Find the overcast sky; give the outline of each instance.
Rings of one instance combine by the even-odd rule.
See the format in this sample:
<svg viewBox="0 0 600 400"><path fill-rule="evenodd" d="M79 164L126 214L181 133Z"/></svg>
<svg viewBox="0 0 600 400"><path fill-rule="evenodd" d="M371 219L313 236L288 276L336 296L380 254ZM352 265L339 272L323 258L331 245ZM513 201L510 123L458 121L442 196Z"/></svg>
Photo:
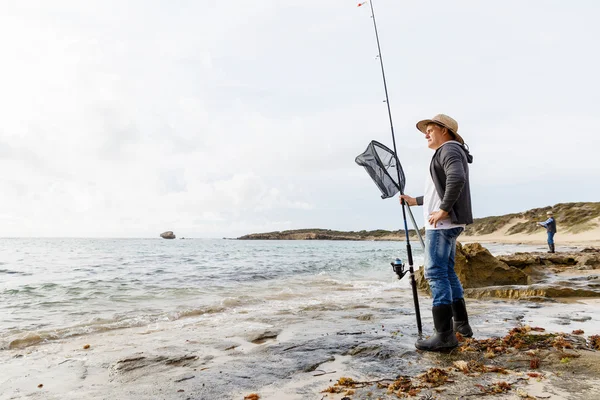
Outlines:
<svg viewBox="0 0 600 400"><path fill-rule="evenodd" d="M403 224L397 199L383 200L367 173L353 161L373 139L392 146L374 32L369 7L357 7L357 0L226 0L220 1L100 0L0 0L0 164L0 223L5 236L155 237L165 229L187 237L232 237L253 232L315 227L344 230L400 229ZM470 169L475 217L504 214L563 202L600 200L598 148L600 144L600 56L598 52L600 1L420 1L376 0L375 7L400 158L407 177L407 194L422 195L431 153L414 123L442 112L455 117L475 159ZM420 208L414 214L422 222Z"/></svg>

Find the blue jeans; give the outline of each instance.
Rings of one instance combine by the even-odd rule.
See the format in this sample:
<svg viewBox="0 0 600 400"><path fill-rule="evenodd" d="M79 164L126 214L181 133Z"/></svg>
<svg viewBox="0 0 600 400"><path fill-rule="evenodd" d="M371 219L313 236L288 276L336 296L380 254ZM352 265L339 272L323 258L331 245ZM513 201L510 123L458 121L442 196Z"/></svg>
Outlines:
<svg viewBox="0 0 600 400"><path fill-rule="evenodd" d="M463 289L454 269L455 263L456 241L463 229L462 227L452 228L453 229L426 230L425 255L425 264L424 269L425 277L428 281L430 287L433 300L433 306L438 306L446 304L452 304L452 302L463 298Z"/></svg>
<svg viewBox="0 0 600 400"><path fill-rule="evenodd" d="M553 232L547 232L547 243L551 245L555 244L554 243L553 236L554 238L555 233Z"/></svg>

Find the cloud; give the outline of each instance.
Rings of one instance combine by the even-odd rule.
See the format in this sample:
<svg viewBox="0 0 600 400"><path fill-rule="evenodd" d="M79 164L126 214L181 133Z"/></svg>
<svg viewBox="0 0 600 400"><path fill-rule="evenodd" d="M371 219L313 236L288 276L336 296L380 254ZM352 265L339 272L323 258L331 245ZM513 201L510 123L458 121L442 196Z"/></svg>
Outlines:
<svg viewBox="0 0 600 400"><path fill-rule="evenodd" d="M0 110L0 161L6 177L0 181L2 218L7 233L14 236L153 236L169 228L182 236L233 236L255 231L313 227L340 229L398 229L402 222L396 200L382 201L366 173L353 162L373 138L392 146L373 31L368 11L342 1L184 2L175 7L166 1L80 2L63 0L54 2L24 1L6 5L0 18L0 45L5 53L0 71ZM376 3L399 155L408 179L407 192L417 194L422 190L431 154L414 125L417 120L444 112L456 117L476 159L471 171L477 209L494 214L521 207L485 197L496 190L516 190L515 197L553 204L574 197L559 190L545 191L542 182L596 199L600 190L587 182L593 177L598 139L596 108L599 103L596 76L600 60L590 49L599 32L591 17L599 6L585 1L566 8L557 3L519 3L519 13L514 13L510 2L501 8L478 2L424 4Z"/></svg>

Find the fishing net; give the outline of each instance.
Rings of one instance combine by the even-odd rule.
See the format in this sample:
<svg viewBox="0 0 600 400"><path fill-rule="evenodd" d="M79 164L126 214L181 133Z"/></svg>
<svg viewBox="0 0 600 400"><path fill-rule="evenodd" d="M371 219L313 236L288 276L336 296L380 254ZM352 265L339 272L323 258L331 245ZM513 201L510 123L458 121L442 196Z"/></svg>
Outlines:
<svg viewBox="0 0 600 400"><path fill-rule="evenodd" d="M405 186L405 176L401 165L394 152L384 145L376 141L371 141L366 150L355 159L357 164L364 167L381 192L383 199L389 198L395 196L399 191L403 193Z"/></svg>

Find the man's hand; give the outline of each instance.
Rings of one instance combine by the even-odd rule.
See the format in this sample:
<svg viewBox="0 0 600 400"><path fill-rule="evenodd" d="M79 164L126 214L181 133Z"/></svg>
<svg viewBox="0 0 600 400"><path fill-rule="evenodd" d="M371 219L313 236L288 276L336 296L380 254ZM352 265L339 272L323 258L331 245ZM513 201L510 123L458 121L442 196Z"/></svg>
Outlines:
<svg viewBox="0 0 600 400"><path fill-rule="evenodd" d="M410 206L417 206L417 202L416 198L411 197L407 195L401 195L400 198L400 202L401 204L403 199L405 203Z"/></svg>
<svg viewBox="0 0 600 400"><path fill-rule="evenodd" d="M445 219L448 217L449 213L443 210L440 210L430 214L429 219L429 224L434 226L434 228L437 227L437 223L441 220Z"/></svg>

